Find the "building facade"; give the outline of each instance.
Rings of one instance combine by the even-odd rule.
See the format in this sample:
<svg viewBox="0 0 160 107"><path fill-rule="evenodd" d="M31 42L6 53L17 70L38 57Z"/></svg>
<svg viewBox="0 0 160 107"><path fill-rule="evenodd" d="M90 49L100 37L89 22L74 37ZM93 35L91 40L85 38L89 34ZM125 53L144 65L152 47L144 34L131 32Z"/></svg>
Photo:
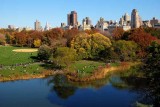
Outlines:
<svg viewBox="0 0 160 107"><path fill-rule="evenodd" d="M92 26L91 21L89 17L87 17L83 19L82 22L82 30L90 30Z"/></svg>
<svg viewBox="0 0 160 107"><path fill-rule="evenodd" d="M153 27L158 24L160 23L160 20L159 20L154 17L152 18L154 19L150 20L150 22L152 26Z"/></svg>
<svg viewBox="0 0 160 107"><path fill-rule="evenodd" d="M42 27L41 24L37 19L35 23L34 22L35 30L39 31L42 31Z"/></svg>
<svg viewBox="0 0 160 107"><path fill-rule="evenodd" d="M67 14L67 22L68 26L73 26L74 27L78 26L77 16L78 18L77 13L76 11L71 11L71 13L69 14Z"/></svg>
<svg viewBox="0 0 160 107"><path fill-rule="evenodd" d="M47 31L51 29L52 29L49 23L47 22L46 21L46 25L44 29L46 31Z"/></svg>
<svg viewBox="0 0 160 107"><path fill-rule="evenodd" d="M120 18L119 24L123 26L130 26L130 23L131 19L129 15L127 14L129 13L125 13L124 17L123 15L122 18Z"/></svg>
<svg viewBox="0 0 160 107"><path fill-rule="evenodd" d="M105 21L104 18L100 17L100 19L97 23L95 27L95 28L101 30L99 31L103 31L108 30L109 22Z"/></svg>
<svg viewBox="0 0 160 107"><path fill-rule="evenodd" d="M142 21L139 15L137 10L135 9L133 9L131 15L131 28L140 28L138 27L142 26Z"/></svg>

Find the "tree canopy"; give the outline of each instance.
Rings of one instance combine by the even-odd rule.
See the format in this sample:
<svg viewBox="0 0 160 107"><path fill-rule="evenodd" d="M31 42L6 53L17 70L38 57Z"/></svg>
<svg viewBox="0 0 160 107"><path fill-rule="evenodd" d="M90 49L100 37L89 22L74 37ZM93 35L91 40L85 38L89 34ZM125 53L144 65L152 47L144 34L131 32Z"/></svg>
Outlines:
<svg viewBox="0 0 160 107"><path fill-rule="evenodd" d="M71 48L75 49L77 53L79 56L79 58L84 59L96 59L100 57L98 56L101 51L106 49L107 48L111 46L111 42L110 39L101 34L97 33L94 34L80 33L76 36L75 37L71 42Z"/></svg>

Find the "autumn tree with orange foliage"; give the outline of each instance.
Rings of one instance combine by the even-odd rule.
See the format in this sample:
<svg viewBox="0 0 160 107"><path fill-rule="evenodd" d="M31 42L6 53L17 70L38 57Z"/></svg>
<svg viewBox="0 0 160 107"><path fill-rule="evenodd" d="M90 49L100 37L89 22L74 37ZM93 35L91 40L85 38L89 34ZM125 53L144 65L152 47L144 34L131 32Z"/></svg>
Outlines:
<svg viewBox="0 0 160 107"><path fill-rule="evenodd" d="M43 34L43 32L35 31L31 31L29 34L30 38L33 38L31 39L35 40L37 39L42 40Z"/></svg>
<svg viewBox="0 0 160 107"><path fill-rule="evenodd" d="M116 40L119 40L123 37L124 31L122 28L115 28L113 31L112 35L114 36L112 37Z"/></svg>
<svg viewBox="0 0 160 107"><path fill-rule="evenodd" d="M71 47L70 46L70 43L73 38L80 32L78 29L74 28L73 29L67 30L65 30L64 34L64 38L68 39L67 40L67 46Z"/></svg>
<svg viewBox="0 0 160 107"><path fill-rule="evenodd" d="M15 36L16 45L18 45L23 46L27 44L27 35L23 32L18 32L20 33L16 33Z"/></svg>
<svg viewBox="0 0 160 107"><path fill-rule="evenodd" d="M64 31L60 28L54 28L48 31L44 32L43 42L47 43L47 45L50 45L51 47L62 46L60 45L65 46L66 44L66 42L64 41L66 41L64 37Z"/></svg>
<svg viewBox="0 0 160 107"><path fill-rule="evenodd" d="M141 28L137 29L135 29L131 31L131 35L130 35L129 39L134 41L140 46L142 50L145 50L153 41L157 40L157 38L152 36L151 34L147 33Z"/></svg>
<svg viewBox="0 0 160 107"><path fill-rule="evenodd" d="M147 48L152 42L157 40L157 38L148 33L145 32L143 28L138 28L140 29L135 29L131 31L131 35L129 37L130 40L134 41L138 44L140 48L137 54L138 57L141 58L145 58L145 57L147 54L146 50Z"/></svg>
<svg viewBox="0 0 160 107"><path fill-rule="evenodd" d="M97 29L93 28L90 30L85 30L85 33L90 34L100 33L101 32Z"/></svg>
<svg viewBox="0 0 160 107"><path fill-rule="evenodd" d="M34 31L30 31L26 34L27 36L27 45L30 47L34 47L35 45L34 46L34 41L38 40L42 41L43 36L43 32Z"/></svg>
<svg viewBox="0 0 160 107"><path fill-rule="evenodd" d="M50 39L54 40L55 39L62 38L63 36L64 31L60 28L54 28L48 31L44 32L44 35Z"/></svg>
<svg viewBox="0 0 160 107"><path fill-rule="evenodd" d="M0 33L0 45L5 45L5 36L4 35Z"/></svg>

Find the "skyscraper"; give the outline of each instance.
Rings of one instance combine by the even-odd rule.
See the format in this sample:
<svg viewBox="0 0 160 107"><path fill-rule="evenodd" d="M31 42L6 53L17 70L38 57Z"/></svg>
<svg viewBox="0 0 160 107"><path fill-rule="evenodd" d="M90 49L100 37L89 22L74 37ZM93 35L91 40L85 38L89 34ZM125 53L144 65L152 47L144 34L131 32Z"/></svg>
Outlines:
<svg viewBox="0 0 160 107"><path fill-rule="evenodd" d="M124 21L127 21L125 22L130 21L130 15L129 17L128 13L125 13L124 17Z"/></svg>
<svg viewBox="0 0 160 107"><path fill-rule="evenodd" d="M133 9L131 15L131 28L138 28L142 25L142 21L139 15L137 10L135 9Z"/></svg>
<svg viewBox="0 0 160 107"><path fill-rule="evenodd" d="M41 24L37 19L35 23L34 22L35 26L35 30L40 31L42 30Z"/></svg>
<svg viewBox="0 0 160 107"><path fill-rule="evenodd" d="M44 29L46 31L51 29L51 27L49 23L47 22L46 21L46 25Z"/></svg>
<svg viewBox="0 0 160 107"><path fill-rule="evenodd" d="M123 18L120 18L119 24L123 26L123 25L128 26L130 26L130 20L131 20L129 15L128 15L126 12L124 16L121 17Z"/></svg>
<svg viewBox="0 0 160 107"><path fill-rule="evenodd" d="M77 12L75 11L71 11L71 13L67 15L68 26L73 26L74 27L78 25L77 16Z"/></svg>
<svg viewBox="0 0 160 107"><path fill-rule="evenodd" d="M82 30L88 30L86 29L90 30L92 26L91 23L91 21L89 17L87 17L83 19L82 22Z"/></svg>

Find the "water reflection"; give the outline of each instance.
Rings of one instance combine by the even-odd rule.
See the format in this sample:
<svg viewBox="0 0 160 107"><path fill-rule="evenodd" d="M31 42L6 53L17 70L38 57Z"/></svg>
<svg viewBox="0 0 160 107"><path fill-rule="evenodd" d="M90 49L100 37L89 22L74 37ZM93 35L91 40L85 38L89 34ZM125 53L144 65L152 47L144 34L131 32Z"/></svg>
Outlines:
<svg viewBox="0 0 160 107"><path fill-rule="evenodd" d="M119 75L115 76L114 75L111 79L110 77L110 82L112 85L112 86L122 90L126 89L132 92L136 92L138 95L136 100L138 100L135 102L140 102L140 103L148 105L152 105L156 107L159 107L160 101L160 86L159 81L150 81L150 79L142 77L138 77L128 76L126 77Z"/></svg>
<svg viewBox="0 0 160 107"><path fill-rule="evenodd" d="M154 105L155 107L159 107L160 105L160 82L154 79L145 78L131 77L124 77L126 78L121 77L122 80L126 82L125 83L131 86L132 86L131 90L134 91L138 92L139 96L139 97L138 101L142 103L150 105Z"/></svg>
<svg viewBox="0 0 160 107"><path fill-rule="evenodd" d="M104 88L105 86L106 91L109 91L109 88L108 88L110 85L116 89L116 90L120 91L120 90L128 92L128 90L130 94L132 93L136 93L136 97L132 104L131 103L132 107L135 102L139 102L145 104L154 104L152 97L153 97L153 94L151 94L151 89L153 92L153 87L152 88L151 88L149 84L150 82L146 79L148 78L143 78L130 76L124 77L125 76L118 74L120 73L115 73L114 75L106 77L106 78L100 80L89 82L78 83L68 81L64 75L57 75L51 78L48 82L49 85L53 84L52 85L50 92L51 91L48 98L52 103L59 102L59 104L65 105L65 100L70 100L72 96L74 97L78 90L83 89L90 90L91 92L91 89L98 90L98 91ZM56 100L58 99L56 99L54 94L56 94L60 99ZM158 93L160 92L156 90L156 91L154 90L154 92ZM105 98L110 97L108 96L102 96ZM64 101L60 100L61 99L64 99L62 100ZM81 94L83 94L82 91ZM156 100L160 100L158 99L156 99ZM97 97L96 95L95 97ZM104 100L103 98L102 100ZM154 100L155 102L155 98ZM125 101L124 103L126 103ZM152 85L153 86L153 83Z"/></svg>
<svg viewBox="0 0 160 107"><path fill-rule="evenodd" d="M91 88L98 89L108 84L109 83L109 79L108 77L103 79L98 80L89 82L74 82L68 81L65 75L57 74L59 75L56 75L53 77L48 81L48 85L54 84L53 85L51 89L51 93L53 91L55 91L58 96L63 99L66 99L71 96L74 95L75 91L79 88Z"/></svg>
<svg viewBox="0 0 160 107"><path fill-rule="evenodd" d="M131 93L126 90L124 91L120 91L119 89L112 87L110 80L111 77L107 77L103 79L95 81L89 82L78 83L68 81L64 75L57 75L49 79L48 84L51 87L50 90L51 91L49 95L48 94L48 99L51 103L61 105L72 107L82 107L82 106L86 107L90 106L95 107L99 106L103 107L108 106L117 106L120 104L124 106L124 107L128 107L130 105L134 102L136 102L132 99L134 99L136 95L135 93ZM83 105L80 104L83 103ZM118 102L116 103L113 102ZM99 104L100 103L102 104Z"/></svg>
<svg viewBox="0 0 160 107"><path fill-rule="evenodd" d="M64 75L57 75L49 79L48 84L50 87L50 92L48 96L48 99L51 103L65 106L70 107L91 107L89 106L95 107L99 106L103 107L110 106L119 106L119 104L125 106L123 107L127 107L133 102L136 95L135 93L131 93L126 90L127 91L120 91L120 90L113 87L112 86L109 81L110 79L111 78L107 77L103 79L95 81L83 83L76 83L68 81Z"/></svg>
<svg viewBox="0 0 160 107"><path fill-rule="evenodd" d="M58 96L63 99L66 99L73 95L74 95L75 92L77 88L69 83L67 80L67 78L63 75L57 74L59 75L55 75L52 79L48 81L48 84L53 84L53 83L55 84L51 87L51 91L55 91L57 95Z"/></svg>

